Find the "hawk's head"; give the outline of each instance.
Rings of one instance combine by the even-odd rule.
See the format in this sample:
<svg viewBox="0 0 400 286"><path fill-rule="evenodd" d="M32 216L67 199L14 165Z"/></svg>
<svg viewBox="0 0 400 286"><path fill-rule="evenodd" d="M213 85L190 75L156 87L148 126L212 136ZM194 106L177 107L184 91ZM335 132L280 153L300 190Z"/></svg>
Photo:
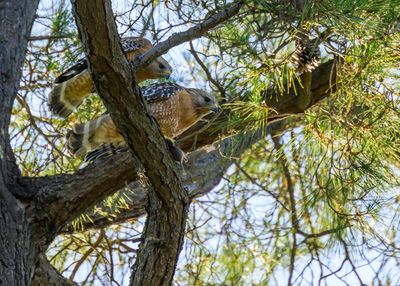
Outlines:
<svg viewBox="0 0 400 286"><path fill-rule="evenodd" d="M161 56L157 58L145 68L141 71L138 72L137 76L140 82L141 78L139 77L144 77L148 79L166 78L167 79L169 78L172 72L172 68L168 62L162 57Z"/></svg>
<svg viewBox="0 0 400 286"><path fill-rule="evenodd" d="M172 68L168 62L164 58L160 56L154 60L147 66L137 72L137 78L139 82L149 79L168 78L172 72ZM123 49L127 56L127 59L132 62L134 61L136 57L143 54L152 48L152 44L148 39L140 37L130 37L124 38L121 41Z"/></svg>
<svg viewBox="0 0 400 286"><path fill-rule="evenodd" d="M202 90L196 89L189 89L189 93L193 100L194 105L197 112L202 115L205 115L211 112L218 112L220 108L217 100L214 96Z"/></svg>

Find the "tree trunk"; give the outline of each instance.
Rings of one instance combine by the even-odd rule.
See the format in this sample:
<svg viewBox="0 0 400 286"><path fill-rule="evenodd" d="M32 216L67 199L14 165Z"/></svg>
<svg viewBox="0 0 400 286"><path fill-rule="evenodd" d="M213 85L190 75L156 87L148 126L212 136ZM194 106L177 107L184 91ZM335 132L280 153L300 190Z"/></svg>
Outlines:
<svg viewBox="0 0 400 286"><path fill-rule="evenodd" d="M23 1L0 1L0 127L0 244L0 285L30 285L39 253L39 248L32 235L31 225L27 218L28 205L20 199L30 192L18 185L19 172L11 148L8 131L12 107L18 87L28 40L39 0L25 0Z"/></svg>
<svg viewBox="0 0 400 286"><path fill-rule="evenodd" d="M26 218L26 212L24 206L8 192L3 184L0 194L0 247L0 285L29 285L34 272L38 253L38 249L34 244L28 222Z"/></svg>
<svg viewBox="0 0 400 286"><path fill-rule="evenodd" d="M147 217L145 226L142 236L142 240L137 257L137 259L132 270L130 285L134 286L139 285L172 285L172 282L180 251L183 246L185 228L189 204L183 201L175 203L172 207L166 205L156 198L156 194L153 190L147 193L150 203L147 209Z"/></svg>

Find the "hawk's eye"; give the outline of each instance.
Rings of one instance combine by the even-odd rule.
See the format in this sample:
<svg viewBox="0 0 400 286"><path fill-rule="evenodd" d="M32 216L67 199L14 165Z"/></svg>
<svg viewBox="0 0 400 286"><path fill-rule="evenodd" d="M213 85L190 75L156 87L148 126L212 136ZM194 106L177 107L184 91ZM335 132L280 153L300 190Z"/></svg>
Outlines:
<svg viewBox="0 0 400 286"><path fill-rule="evenodd" d="M207 97L204 97L205 102L209 102L212 100L210 98L206 96Z"/></svg>
<svg viewBox="0 0 400 286"><path fill-rule="evenodd" d="M160 63L159 64L159 68L161 69L165 69L166 68L164 64Z"/></svg>

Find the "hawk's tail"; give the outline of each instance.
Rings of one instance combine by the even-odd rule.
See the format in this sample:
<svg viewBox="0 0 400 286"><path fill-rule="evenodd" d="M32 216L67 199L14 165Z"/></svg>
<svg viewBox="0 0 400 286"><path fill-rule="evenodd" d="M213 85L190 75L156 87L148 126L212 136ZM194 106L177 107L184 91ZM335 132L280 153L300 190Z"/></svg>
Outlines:
<svg viewBox="0 0 400 286"><path fill-rule="evenodd" d="M76 107L80 105L85 97L92 92L93 84L89 71L86 69L71 77L65 81L56 83L49 95L48 100L48 104L51 112L56 115L62 117L66 117L74 111Z"/></svg>
<svg viewBox="0 0 400 286"><path fill-rule="evenodd" d="M125 145L121 146L115 146L112 144L106 144L102 145L98 148L92 151L88 152L85 156L83 163L84 164L88 164L97 160L114 155L115 154L122 153L130 151L129 150L128 146Z"/></svg>
<svg viewBox="0 0 400 286"><path fill-rule="evenodd" d="M98 148L103 145L107 144L111 144L114 146L120 146L125 144L124 140L122 136L117 130L110 116L107 114L98 118L85 123L76 125L73 129L68 132L66 136L67 140L67 147L70 152L71 153L76 156L82 156Z"/></svg>
<svg viewBox="0 0 400 286"><path fill-rule="evenodd" d="M128 146L121 144L117 146L112 143L110 144L104 144L99 147L98 148L86 153L82 166L85 166L102 158L105 158L116 154L128 152L129 150ZM187 161L185 153L178 147L174 143L171 139L165 138L166 145L172 156L175 161L182 164Z"/></svg>

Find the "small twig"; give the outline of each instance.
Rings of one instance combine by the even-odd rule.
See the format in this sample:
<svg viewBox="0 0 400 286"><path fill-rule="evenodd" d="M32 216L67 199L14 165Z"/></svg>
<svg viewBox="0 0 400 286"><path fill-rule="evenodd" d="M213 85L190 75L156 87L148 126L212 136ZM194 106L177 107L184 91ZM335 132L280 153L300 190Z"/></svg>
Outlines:
<svg viewBox="0 0 400 286"><path fill-rule="evenodd" d="M156 45L151 49L144 54L133 63L134 70L140 69L148 65L156 58L162 55L172 48L190 40L197 38L201 36L218 25L224 22L237 14L243 5L245 1L239 1L225 10L215 14L208 18L206 20L183 32L178 33L174 34L164 41Z"/></svg>
<svg viewBox="0 0 400 286"><path fill-rule="evenodd" d="M71 274L69 278L69 279L73 281L74 277L82 264L100 244L104 238L105 236L105 231L102 229L101 228L99 236L93 245L90 245L90 249L84 253L80 260L78 261Z"/></svg>
<svg viewBox="0 0 400 286"><path fill-rule="evenodd" d="M71 38L77 36L73 34L63 34L61 35L44 35L32 36L28 37L28 41L34 41L49 40L62 39L67 38Z"/></svg>
<svg viewBox="0 0 400 286"><path fill-rule="evenodd" d="M189 42L190 48L190 53L192 54L196 61L200 66L206 74L208 80L218 89L220 93L222 98L225 98L226 92L223 86L221 86L219 82L215 79L212 76L209 70L205 64L200 58L191 41Z"/></svg>
<svg viewBox="0 0 400 286"><path fill-rule="evenodd" d="M292 228L292 235L293 237L291 253L289 271L288 286L292 285L292 281L294 272L295 261L297 248L297 242L296 235L299 230L299 222L297 214L295 197L294 192L295 192L293 183L291 175L289 169L288 165L288 161L285 154L283 152L279 159L282 166L287 184L287 189L289 197L290 206L290 210L291 214L290 213ZM279 137L272 135L272 140L277 151L278 150L282 150L282 145L279 141Z"/></svg>
<svg viewBox="0 0 400 286"><path fill-rule="evenodd" d="M272 196L286 211L290 211L289 210L285 205L283 202L281 202L278 196L278 195L267 189L256 181L256 180L241 167L239 163L235 162L234 163L236 167L237 167L240 172L242 172L245 177L250 180L252 184L254 184Z"/></svg>

